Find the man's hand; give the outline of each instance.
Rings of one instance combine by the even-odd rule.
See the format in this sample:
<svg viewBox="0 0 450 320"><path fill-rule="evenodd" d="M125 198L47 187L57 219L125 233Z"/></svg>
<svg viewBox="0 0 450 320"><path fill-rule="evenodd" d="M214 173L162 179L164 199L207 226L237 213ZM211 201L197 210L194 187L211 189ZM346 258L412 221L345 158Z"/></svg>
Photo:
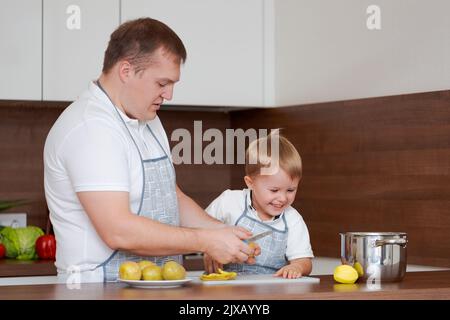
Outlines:
<svg viewBox="0 0 450 320"><path fill-rule="evenodd" d="M261 249L259 245L255 242L251 242L250 244L249 242L249 246L253 251L249 256L248 261L247 259L246 263L251 265L256 263L256 261L255 257L261 254Z"/></svg>
<svg viewBox="0 0 450 320"><path fill-rule="evenodd" d="M218 273L218 268L223 269L223 265L214 260L206 253L203 256L204 268L206 272L206 273L210 274L211 273Z"/></svg>
<svg viewBox="0 0 450 320"><path fill-rule="evenodd" d="M212 258L212 257L205 253L203 257L204 267L205 271L209 274L210 273L217 273L219 272L218 268L223 269L223 264L219 263L213 259ZM257 262L256 261L255 257L259 255L261 252L261 250L258 244L254 243L250 243L249 246L252 250L253 251L248 257L247 261L244 262L247 264L254 264Z"/></svg>
<svg viewBox="0 0 450 320"><path fill-rule="evenodd" d="M249 257L254 251L249 245L242 241L252 236L252 233L245 228L233 226L228 226L223 228L213 229L203 229L199 230L199 239L204 253L208 255L219 264L238 263L242 263L247 261Z"/></svg>

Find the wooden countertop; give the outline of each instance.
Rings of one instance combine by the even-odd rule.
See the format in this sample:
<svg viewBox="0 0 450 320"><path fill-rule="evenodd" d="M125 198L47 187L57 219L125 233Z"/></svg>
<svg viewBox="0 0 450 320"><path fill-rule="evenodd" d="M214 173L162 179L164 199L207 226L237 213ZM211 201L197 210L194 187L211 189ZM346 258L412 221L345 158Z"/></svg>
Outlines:
<svg viewBox="0 0 450 320"><path fill-rule="evenodd" d="M408 272L403 281L396 283L383 283L379 289L370 289L367 284L342 285L335 283L331 276L318 276L322 281L318 284L235 285L215 286L204 286L200 284L188 284L182 287L163 289L144 289L132 288L122 283L85 283L80 285L80 289L70 289L61 284L46 285L0 286L0 300L21 299L50 299L117 300L235 300L289 300L312 299L450 299L450 271L432 271L428 272Z"/></svg>
<svg viewBox="0 0 450 320"><path fill-rule="evenodd" d="M31 276L41 276L56 275L57 271L55 265L54 266L55 261L51 260L38 260L24 261L13 259L0 259L0 280L2 276L3 277Z"/></svg>

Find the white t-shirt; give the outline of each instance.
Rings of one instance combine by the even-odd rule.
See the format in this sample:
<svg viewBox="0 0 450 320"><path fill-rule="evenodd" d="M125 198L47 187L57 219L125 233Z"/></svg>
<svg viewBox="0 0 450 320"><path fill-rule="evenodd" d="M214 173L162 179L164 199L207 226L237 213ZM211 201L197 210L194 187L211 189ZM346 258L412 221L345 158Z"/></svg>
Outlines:
<svg viewBox="0 0 450 320"><path fill-rule="evenodd" d="M146 123L133 119L114 107L109 99L97 85L91 82L88 89L60 115L48 134L44 149L44 181L46 198L57 241L56 266L60 274L72 269L84 271L93 268L107 259L113 251L99 237L77 197L76 192L85 191L124 191L130 193L130 208L132 212L137 213L140 201L143 182L141 160L135 146L120 117L124 120L138 145L144 159L162 157L164 153L154 139L146 127L147 123L165 150L166 154L170 157L169 143L163 127L158 117ZM98 268L94 275L90 275L96 280L102 281L102 268Z"/></svg>
<svg viewBox="0 0 450 320"><path fill-rule="evenodd" d="M262 221L255 210L251 205L252 204L249 189L241 190L226 190L208 206L206 210L209 215L223 222L228 225L234 225L244 211L245 207L245 201L246 197L248 207L247 214L252 218L262 222L270 226L279 230L284 230L284 223L282 217L284 214L288 227L288 239L286 253L286 257L289 261L300 258L313 258L313 252L310 243L309 235L307 227L302 217L297 210L290 206L284 210L282 214L277 219L273 219L268 221Z"/></svg>

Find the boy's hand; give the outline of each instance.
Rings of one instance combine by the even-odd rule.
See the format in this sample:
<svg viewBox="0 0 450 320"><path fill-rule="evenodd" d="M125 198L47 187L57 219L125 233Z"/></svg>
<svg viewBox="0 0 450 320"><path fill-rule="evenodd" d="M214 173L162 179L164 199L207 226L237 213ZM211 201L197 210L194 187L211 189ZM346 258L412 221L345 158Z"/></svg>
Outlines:
<svg viewBox="0 0 450 320"><path fill-rule="evenodd" d="M303 274L303 271L301 266L297 264L290 264L285 266L278 270L275 274L275 276L282 276L283 278L294 279L301 278Z"/></svg>
<svg viewBox="0 0 450 320"><path fill-rule="evenodd" d="M210 274L211 273L217 273L219 268L222 269L223 269L223 265L216 261L210 256L206 253L203 256L204 268L206 272L206 273Z"/></svg>

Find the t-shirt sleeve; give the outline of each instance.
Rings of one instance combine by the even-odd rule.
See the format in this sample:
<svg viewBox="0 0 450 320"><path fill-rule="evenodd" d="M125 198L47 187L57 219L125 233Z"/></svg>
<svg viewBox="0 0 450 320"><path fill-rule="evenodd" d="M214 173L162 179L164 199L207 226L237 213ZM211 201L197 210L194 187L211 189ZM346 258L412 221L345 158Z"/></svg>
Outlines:
<svg viewBox="0 0 450 320"><path fill-rule="evenodd" d="M303 219L299 213L296 211L292 212L289 228L287 248L286 252L286 256L289 261L300 258L312 258L314 257L310 242L310 239L308 229Z"/></svg>
<svg viewBox="0 0 450 320"><path fill-rule="evenodd" d="M229 191L230 190L227 190L223 192L223 193L210 203L210 204L205 210L209 215L221 221L226 224L230 224L230 218L228 210L226 209L227 195Z"/></svg>
<svg viewBox="0 0 450 320"><path fill-rule="evenodd" d="M75 192L86 191L125 191L129 192L130 188L129 183L129 169L128 154L129 150L123 136L103 120L92 119L83 123L72 130L66 138L58 153L70 179Z"/></svg>

